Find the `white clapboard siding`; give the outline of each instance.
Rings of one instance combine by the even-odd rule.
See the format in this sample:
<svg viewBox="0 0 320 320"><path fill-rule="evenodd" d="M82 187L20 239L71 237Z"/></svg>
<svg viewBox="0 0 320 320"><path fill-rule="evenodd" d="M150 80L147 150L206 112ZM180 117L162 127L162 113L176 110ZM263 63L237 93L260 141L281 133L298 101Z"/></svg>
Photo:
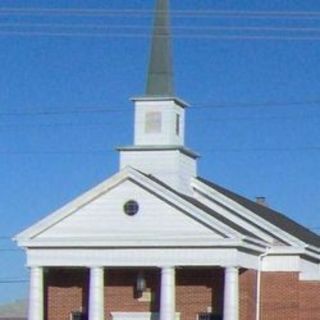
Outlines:
<svg viewBox="0 0 320 320"><path fill-rule="evenodd" d="M171 187L183 193L192 194L190 185L192 177L193 178L197 176L196 159L186 155L178 150L163 150L159 151L155 150L153 151L148 151L144 152L140 151L121 151L120 156L120 168L123 169L128 166L142 171L147 174L151 174L167 184Z"/></svg>
<svg viewBox="0 0 320 320"><path fill-rule="evenodd" d="M182 238L203 237L215 239L219 239L222 237L216 234L210 229L200 223L186 213L179 210L168 203L129 180L126 180L121 184L83 206L67 216L37 236L37 240L48 238L52 239L57 238L65 238L69 237L90 239L90 237L105 237L115 239L124 236L127 240L139 238ZM136 200L139 204L139 212L134 216L129 216L124 213L123 208L124 203L129 200Z"/></svg>

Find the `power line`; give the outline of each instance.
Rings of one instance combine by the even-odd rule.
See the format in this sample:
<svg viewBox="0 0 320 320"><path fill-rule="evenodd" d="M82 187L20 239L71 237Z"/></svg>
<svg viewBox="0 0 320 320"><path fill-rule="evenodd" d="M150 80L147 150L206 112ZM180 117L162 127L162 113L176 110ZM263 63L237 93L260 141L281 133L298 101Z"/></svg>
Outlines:
<svg viewBox="0 0 320 320"><path fill-rule="evenodd" d="M27 283L30 281L26 279L20 279L18 280L0 280L0 284L14 284L23 283Z"/></svg>
<svg viewBox="0 0 320 320"><path fill-rule="evenodd" d="M194 105L195 106L190 109L192 110L199 109L199 108L203 109L212 108L253 108L259 107L257 108L268 107L282 107L308 105L315 106L315 105L320 106L320 99L313 99L315 100L295 101L268 101L262 102L264 101L258 102L224 102L220 103L204 102L200 102L199 106L195 101Z"/></svg>
<svg viewBox="0 0 320 320"><path fill-rule="evenodd" d="M301 146L297 147L254 147L228 148L214 147L210 149L202 149L199 151L205 153L228 152L234 152L238 153L245 152L289 152L312 151L320 151L320 146ZM40 151L31 151L33 150L27 151L0 151L0 154L5 155L36 155L34 154L43 155L104 155L115 151L111 149L106 149L104 150L66 150L44 151L46 150Z"/></svg>
<svg viewBox="0 0 320 320"><path fill-rule="evenodd" d="M90 123L86 124L66 123L37 124L18 124L0 125L0 131L6 130L19 129L54 129L58 128L71 129L69 130L82 128L103 127L109 127L111 122L110 121L105 123ZM313 121L320 118L320 116L311 116L305 117L301 116L293 117L284 117L271 116L267 117L243 117L235 118L237 117L223 118L219 118L209 119L207 118L201 121L202 124L206 123L207 124L226 122L238 122L242 121L261 122L262 120L275 121L287 120L289 121L302 120L308 119ZM270 124L265 122L264 122L264 124Z"/></svg>
<svg viewBox="0 0 320 320"><path fill-rule="evenodd" d="M75 110L56 110L44 111L36 110L32 111L16 112L0 112L0 116L43 116L58 115L75 114L106 113L119 113L127 111L127 108L122 108L122 110L118 108L110 109L83 109L79 108L78 110L74 109Z"/></svg>
<svg viewBox="0 0 320 320"><path fill-rule="evenodd" d="M133 33L109 33L87 32L66 32L32 31L6 31L0 30L0 36L13 36L36 37L40 37L44 36L53 37L68 37L109 38L147 38L151 37L151 34ZM320 36L292 36L256 35L224 35L202 34L195 35L191 34L176 34L169 37L201 40L201 39L214 40L226 40L230 41L245 40L250 40L254 41L257 40L280 41L320 41ZM157 37L168 37L167 35L157 35Z"/></svg>
<svg viewBox="0 0 320 320"><path fill-rule="evenodd" d="M155 10L139 9L117 9L87 8L41 8L37 7L29 8L18 8L7 7L3 8L0 8L0 14L5 15L54 15L83 16L129 16L153 16ZM320 11L263 11L241 10L212 10L170 10L172 17L206 17L211 16L238 17L261 18L259 17L280 18L286 17L291 19L298 18L311 18L315 19L320 17Z"/></svg>
<svg viewBox="0 0 320 320"><path fill-rule="evenodd" d="M34 128L41 129L51 129L49 128L55 129L61 127L68 129L88 128L97 127L110 127L111 121L100 123L49 123L45 124L41 123L35 124L6 124L0 125L0 130L19 129L17 128L26 129ZM292 121L299 120L304 120L308 119L313 121L320 118L320 116L314 115L308 116L276 116L254 117L230 117L206 118L200 121L202 123L206 123L211 124L209 123L230 122L238 122L242 121L261 122L262 120L275 121L280 121L285 120ZM120 124L120 121L116 122Z"/></svg>
<svg viewBox="0 0 320 320"><path fill-rule="evenodd" d="M248 102L238 101L224 102L196 101L191 103L192 106L187 110L196 111L202 109L245 108L279 107L302 106L320 106L320 98L313 99L309 99L298 101L276 101L266 101ZM45 110L17 111L0 112L0 116L46 116L55 115L78 114L103 113L117 113L128 112L130 107L116 106L111 106L107 107L81 108L67 110L55 109Z"/></svg>
<svg viewBox="0 0 320 320"><path fill-rule="evenodd" d="M214 123L218 122L245 121L253 121L258 122L266 120L271 121L288 120L292 121L297 120L314 120L320 118L320 114L300 114L298 115L260 115L256 116L252 115L248 116L232 116L226 117L216 116L208 117L208 115L205 115L205 119L202 120L202 123ZM0 130L6 129L17 128L53 128L62 127L71 128L109 126L112 120L108 119L108 121L100 122L90 122L86 123L76 122L61 122L39 123L8 123L0 124ZM143 124L143 121L135 121L136 125L137 123ZM119 123L126 119L120 119L116 121Z"/></svg>
<svg viewBox="0 0 320 320"><path fill-rule="evenodd" d="M208 31L270 31L311 32L320 32L320 27L290 27L258 26L225 26L221 25L209 26L175 26L173 25L171 29L174 31L189 31L191 30L199 32ZM85 29L91 29L114 30L112 29L120 30L137 29L149 31L150 30L150 26L136 25L132 24L128 25L116 25L112 24L108 25L98 24L76 24L54 23L0 23L0 27L11 28L24 28L28 27L33 28L42 28ZM147 33L149 36L149 32Z"/></svg>

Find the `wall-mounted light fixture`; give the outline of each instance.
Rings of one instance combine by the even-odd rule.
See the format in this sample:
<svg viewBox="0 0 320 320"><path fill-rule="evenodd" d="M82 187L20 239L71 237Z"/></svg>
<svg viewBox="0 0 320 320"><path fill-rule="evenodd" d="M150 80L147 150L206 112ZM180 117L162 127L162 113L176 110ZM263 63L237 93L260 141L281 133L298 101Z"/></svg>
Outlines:
<svg viewBox="0 0 320 320"><path fill-rule="evenodd" d="M138 275L137 276L136 285L136 289L138 292L142 292L146 290L146 281L145 276L143 272L144 271L139 271Z"/></svg>

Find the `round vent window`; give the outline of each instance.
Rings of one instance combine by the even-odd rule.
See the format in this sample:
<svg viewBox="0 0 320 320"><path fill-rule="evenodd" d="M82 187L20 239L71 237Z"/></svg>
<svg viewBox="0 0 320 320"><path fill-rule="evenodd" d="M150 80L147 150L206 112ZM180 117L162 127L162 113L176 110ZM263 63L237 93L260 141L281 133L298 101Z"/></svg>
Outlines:
<svg viewBox="0 0 320 320"><path fill-rule="evenodd" d="M130 200L125 203L123 208L125 213L130 216L132 216L136 214L139 210L139 206L137 202L134 200Z"/></svg>

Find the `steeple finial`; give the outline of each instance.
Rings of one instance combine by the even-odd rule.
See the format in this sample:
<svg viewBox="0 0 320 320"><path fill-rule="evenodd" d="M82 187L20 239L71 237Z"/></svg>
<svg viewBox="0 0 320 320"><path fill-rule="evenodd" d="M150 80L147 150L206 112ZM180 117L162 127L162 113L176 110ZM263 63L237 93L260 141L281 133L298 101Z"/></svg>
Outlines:
<svg viewBox="0 0 320 320"><path fill-rule="evenodd" d="M170 39L169 14L168 0L157 0L154 29L153 34L151 51L146 92L146 96L150 97L170 97L174 95L173 85L172 66L171 56Z"/></svg>

